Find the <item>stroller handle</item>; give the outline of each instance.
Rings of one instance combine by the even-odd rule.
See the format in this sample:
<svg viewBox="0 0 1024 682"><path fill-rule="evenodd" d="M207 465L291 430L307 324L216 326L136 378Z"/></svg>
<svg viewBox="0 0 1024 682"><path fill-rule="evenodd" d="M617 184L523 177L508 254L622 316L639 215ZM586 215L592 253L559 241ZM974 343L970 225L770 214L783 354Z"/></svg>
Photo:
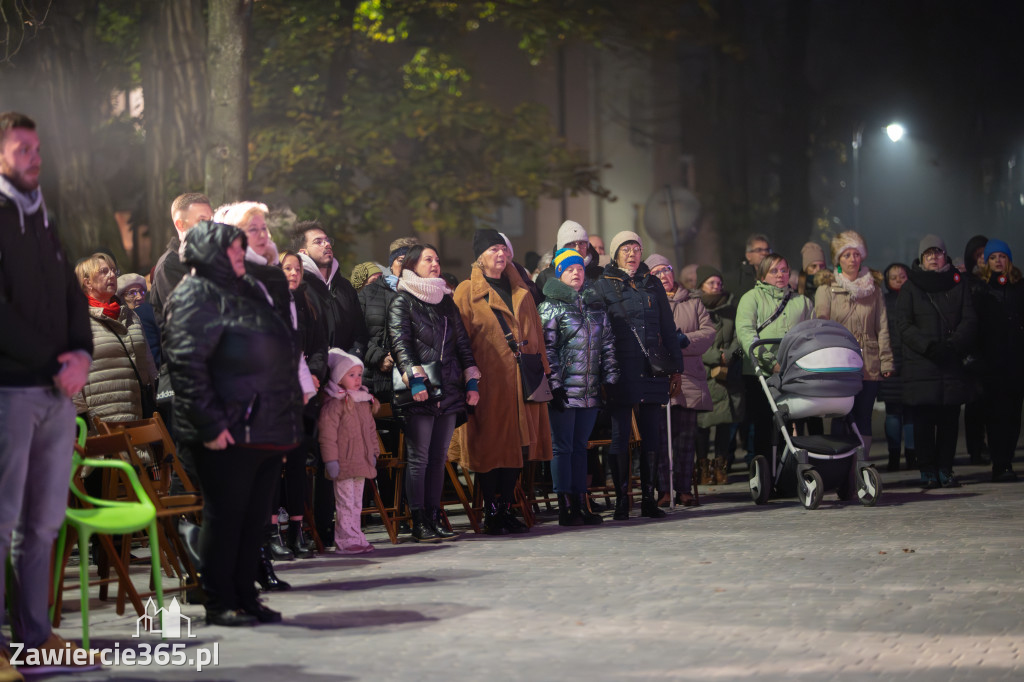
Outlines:
<svg viewBox="0 0 1024 682"><path fill-rule="evenodd" d="M759 339L750 345L748 352L748 354L752 359L753 355L753 351L758 347L763 345L778 344L782 342L783 338L767 338L765 339Z"/></svg>

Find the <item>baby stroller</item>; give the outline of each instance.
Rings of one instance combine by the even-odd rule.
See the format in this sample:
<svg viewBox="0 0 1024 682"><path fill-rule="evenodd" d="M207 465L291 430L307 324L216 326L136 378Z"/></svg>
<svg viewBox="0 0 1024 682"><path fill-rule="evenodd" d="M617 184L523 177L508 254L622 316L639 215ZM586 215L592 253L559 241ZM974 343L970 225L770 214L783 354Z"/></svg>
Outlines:
<svg viewBox="0 0 1024 682"><path fill-rule="evenodd" d="M863 360L858 342L848 330L837 322L825 320L807 320L796 325L781 339L760 339L750 346L750 357L755 357L756 347L779 344L777 359L781 369L779 373L766 378L759 364L754 362L756 374L771 406L775 429L771 463L763 456L756 456L751 463L749 485L755 504L765 504L771 495L790 496L795 493L806 509L818 508L825 492L835 490L840 500L847 500L855 493L864 506L874 506L882 493L881 479L876 469L868 463L863 440L850 414L856 396L861 389ZM792 420L816 416L844 419L849 436L792 436L790 428ZM780 437L784 446L779 454Z"/></svg>

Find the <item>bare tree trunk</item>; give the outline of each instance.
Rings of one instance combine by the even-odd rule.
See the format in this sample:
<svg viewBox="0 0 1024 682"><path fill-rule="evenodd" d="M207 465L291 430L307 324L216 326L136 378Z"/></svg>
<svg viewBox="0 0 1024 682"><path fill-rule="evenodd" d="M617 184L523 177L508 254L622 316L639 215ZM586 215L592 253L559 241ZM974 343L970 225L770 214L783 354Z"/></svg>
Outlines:
<svg viewBox="0 0 1024 682"><path fill-rule="evenodd" d="M252 0L209 0L209 32L207 69L209 80L210 104L205 151L205 178L206 192L215 207L227 201L241 200L247 176L248 142L247 46L252 10Z"/></svg>
<svg viewBox="0 0 1024 682"><path fill-rule="evenodd" d="M203 144L208 106L206 80L206 28L203 16L203 0L158 0L144 6L142 20L142 78L145 101L144 118L146 132L145 149L145 215L135 217L137 222L148 225L156 252L162 251L171 234L170 205L174 197L185 192L202 191L204 184Z"/></svg>
<svg viewBox="0 0 1024 682"><path fill-rule="evenodd" d="M73 255L83 256L101 246L109 248L120 263L126 263L122 240L115 218L111 198L96 169L103 156L96 148L94 136L107 94L95 87L93 75L97 69L90 59L92 51L89 41L95 32L93 23L97 15L97 0L85 0L75 3L56 3L48 30L42 33L36 62L40 75L39 82L46 91L48 110L44 118L43 143L53 149L52 157L57 160L56 167L50 170L51 184L60 187L52 204L64 242Z"/></svg>

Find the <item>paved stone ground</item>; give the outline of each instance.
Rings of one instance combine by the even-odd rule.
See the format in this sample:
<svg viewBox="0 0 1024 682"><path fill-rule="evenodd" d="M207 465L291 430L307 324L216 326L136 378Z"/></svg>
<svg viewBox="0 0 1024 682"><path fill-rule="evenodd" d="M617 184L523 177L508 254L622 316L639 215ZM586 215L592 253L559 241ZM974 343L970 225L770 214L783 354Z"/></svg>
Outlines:
<svg viewBox="0 0 1024 682"><path fill-rule="evenodd" d="M636 519L583 529L560 529L549 515L529 535L501 538L470 536L440 545L388 544L383 532L371 535L379 550L366 557L331 556L277 565L280 576L292 582L294 590L269 596L266 602L286 615L284 624L237 629L204 626L201 607L186 604L183 611L197 622L188 652L218 644L220 664L198 673L180 668L120 667L58 679L325 680L842 680L1021 680L1024 671L1024 484L991 484L985 468L962 465L956 468L965 484L960 490L919 491L916 472L883 473L887 489L877 508L839 502L831 494L817 511L806 511L794 500L778 500L760 508L751 504L743 475L734 472L732 484L703 491L701 508L680 509L661 522ZM117 618L111 605L93 601L92 646L136 647L133 614ZM70 638L78 634L78 613L70 612L60 631Z"/></svg>

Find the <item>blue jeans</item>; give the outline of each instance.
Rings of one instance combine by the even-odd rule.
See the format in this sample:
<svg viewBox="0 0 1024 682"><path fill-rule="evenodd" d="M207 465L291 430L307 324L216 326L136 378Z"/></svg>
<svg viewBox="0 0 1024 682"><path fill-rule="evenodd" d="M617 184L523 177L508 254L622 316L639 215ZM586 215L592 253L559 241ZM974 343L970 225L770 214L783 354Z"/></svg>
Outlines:
<svg viewBox="0 0 1024 682"><path fill-rule="evenodd" d="M407 449L407 467L405 483L407 500L411 509L433 509L439 507L443 488L448 449L454 430L457 415L453 413L440 416L424 415L413 415L406 417L405 430Z"/></svg>
<svg viewBox="0 0 1024 682"><path fill-rule="evenodd" d="M52 631L48 617L48 598L50 589L51 549L63 521L67 504L72 453L75 437L75 411L71 400L52 387L0 387L0 579L6 580L6 556L10 549L13 569L14 591L19 597L12 615L12 631L27 647L35 647L43 643ZM4 583L0 583L0 625L5 617ZM6 645L1 634L0 645Z"/></svg>
<svg viewBox="0 0 1024 682"><path fill-rule="evenodd" d="M551 469L554 491L563 494L580 494L586 492L587 458L587 445L598 414L598 408L568 408L560 412L554 409L549 409L549 420L551 425L553 454Z"/></svg>

